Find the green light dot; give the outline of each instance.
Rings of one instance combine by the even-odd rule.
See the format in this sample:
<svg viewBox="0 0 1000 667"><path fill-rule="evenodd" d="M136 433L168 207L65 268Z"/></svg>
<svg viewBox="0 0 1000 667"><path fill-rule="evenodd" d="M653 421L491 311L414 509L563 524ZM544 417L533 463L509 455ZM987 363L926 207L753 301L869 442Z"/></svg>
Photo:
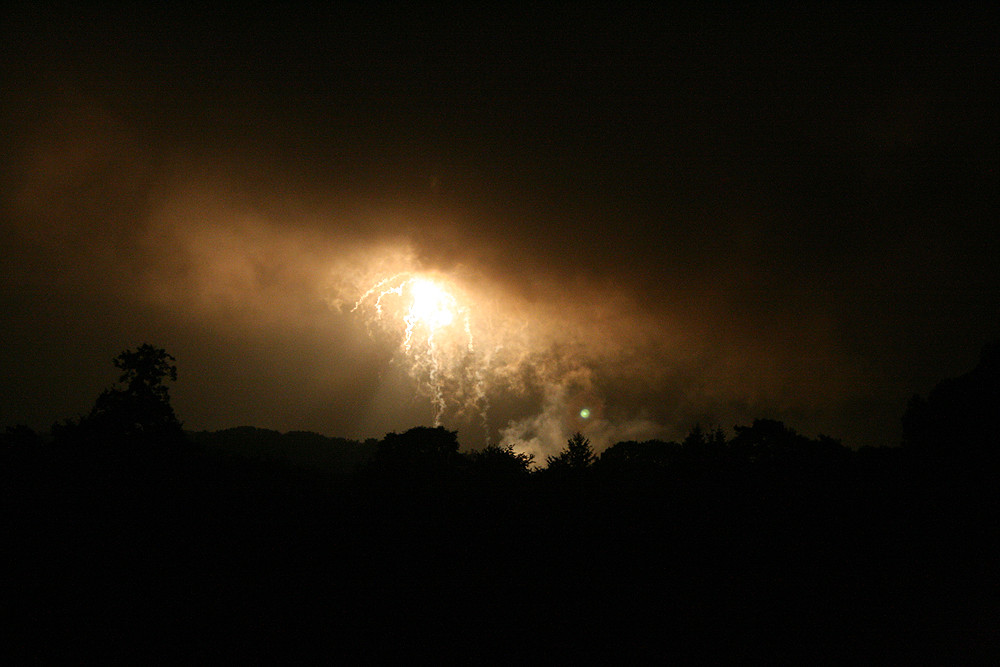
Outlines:
<svg viewBox="0 0 1000 667"><path fill-rule="evenodd" d="M582 408L579 413L580 417L584 419L588 419L591 415L591 411L587 408Z"/></svg>

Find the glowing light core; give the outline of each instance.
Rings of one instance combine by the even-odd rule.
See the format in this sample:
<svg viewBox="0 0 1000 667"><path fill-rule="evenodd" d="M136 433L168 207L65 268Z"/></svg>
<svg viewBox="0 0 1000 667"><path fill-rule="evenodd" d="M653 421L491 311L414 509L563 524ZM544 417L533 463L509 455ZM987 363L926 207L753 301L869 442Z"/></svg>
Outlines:
<svg viewBox="0 0 1000 667"><path fill-rule="evenodd" d="M580 417L584 419L588 419L591 415L591 411L587 408L582 408L579 413Z"/></svg>
<svg viewBox="0 0 1000 667"><path fill-rule="evenodd" d="M455 299L441 287L428 280L419 278L413 280L410 285L410 289L412 296L412 304L410 308L408 317L427 326L431 331L451 324L454 318Z"/></svg>

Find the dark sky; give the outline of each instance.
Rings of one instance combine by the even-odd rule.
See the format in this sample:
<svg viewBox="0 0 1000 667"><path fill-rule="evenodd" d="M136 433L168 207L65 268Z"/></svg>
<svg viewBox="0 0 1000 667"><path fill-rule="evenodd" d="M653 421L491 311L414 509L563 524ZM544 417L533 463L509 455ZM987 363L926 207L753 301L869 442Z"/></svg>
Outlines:
<svg viewBox="0 0 1000 667"><path fill-rule="evenodd" d="M174 406L189 429L246 425L370 438L438 419L470 447L504 439L542 455L580 428L600 447L627 438L680 437L696 422L728 428L756 417L778 418L810 436L825 432L851 445L895 443L907 397L972 367L983 343L1000 335L998 198L1000 55L996 13L954 5L766 11L723 5L684 10L562 8L490 14L437 5L217 12L202 6L58 11L40 3L20 3L0 14L0 378L0 423L46 428L56 419L82 413L114 378L111 357L145 341L166 347L179 361ZM403 350L408 291L425 278L444 290L453 316L434 338L418 320L411 350ZM373 295L351 310L368 288L396 275L379 320Z"/></svg>

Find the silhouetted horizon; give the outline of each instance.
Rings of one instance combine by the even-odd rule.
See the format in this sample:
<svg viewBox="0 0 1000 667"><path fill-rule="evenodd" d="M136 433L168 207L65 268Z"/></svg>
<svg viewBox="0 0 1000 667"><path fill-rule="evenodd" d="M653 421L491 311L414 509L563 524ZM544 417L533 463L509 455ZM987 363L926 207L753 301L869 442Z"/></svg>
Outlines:
<svg viewBox="0 0 1000 667"><path fill-rule="evenodd" d="M370 437L362 440L298 429L284 431L248 424L244 424L212 430L185 428L183 422L175 417L170 416L187 438L201 441L218 440L267 442L276 447L282 442L296 441L314 448L321 443L343 446L372 445L397 432L391 430L380 438ZM932 387L926 399L917 393L909 398L905 412L899 416L905 432L898 442L886 442L883 446L894 447L922 439L915 432L914 421L920 419L913 413L928 410L927 399L939 403L941 392L954 391L953 387L975 387L979 384L992 382L991 378L996 375L1000 353L1000 339L984 344L977 366L958 376L944 379ZM697 422L687 428L697 434L706 428L720 438L727 439L729 433L739 433L747 425L735 424L728 429L711 420L704 424ZM989 390L979 387L985 398L973 400L973 404L965 408L967 413L963 419L952 417L954 421L964 421L975 424L977 414L988 414L989 406L980 403L989 400ZM82 415L55 422L50 429L38 431L22 423L11 425L8 429L26 429L48 439L70 420L85 420ZM94 410L102 411L101 402L107 403L117 390L112 388L102 391ZM817 438L831 441L852 449L858 448L842 441L833 434L819 433ZM119 358L129 354L141 354L143 350L151 351L159 349L146 343L139 347L136 352L126 351ZM598 451L599 453L627 441L617 441ZM754 423L762 420L777 423L781 421L765 417L753 419ZM429 425L414 425L404 431L425 428ZM175 358L161 350L160 354L175 363ZM647 442L678 442L652 438ZM508 442L507 447L516 447L517 442ZM176 381L176 367L171 379ZM174 415L171 406L167 415ZM293 452L286 447L286 456ZM464 447L467 452L476 447ZM943 436L939 433L932 436L939 438ZM972 437L983 437L983 433ZM459 437L459 447L463 448Z"/></svg>

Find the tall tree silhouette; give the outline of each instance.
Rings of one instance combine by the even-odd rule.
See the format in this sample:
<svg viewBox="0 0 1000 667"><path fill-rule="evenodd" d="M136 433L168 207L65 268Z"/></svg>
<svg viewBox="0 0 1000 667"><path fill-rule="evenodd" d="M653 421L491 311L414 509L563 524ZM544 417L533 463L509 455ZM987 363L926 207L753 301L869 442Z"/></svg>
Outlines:
<svg viewBox="0 0 1000 667"><path fill-rule="evenodd" d="M546 457L549 470L581 470L589 468L597 458L588 440L581 433L577 432L568 440L567 445L558 455Z"/></svg>
<svg viewBox="0 0 1000 667"><path fill-rule="evenodd" d="M182 438L182 426L171 405L167 380L176 381L177 373L174 357L161 348L146 343L133 350L126 350L113 359L113 363L121 372L117 385L103 391L98 397L91 411L81 424L87 434L107 441L138 440L153 443L165 443Z"/></svg>

